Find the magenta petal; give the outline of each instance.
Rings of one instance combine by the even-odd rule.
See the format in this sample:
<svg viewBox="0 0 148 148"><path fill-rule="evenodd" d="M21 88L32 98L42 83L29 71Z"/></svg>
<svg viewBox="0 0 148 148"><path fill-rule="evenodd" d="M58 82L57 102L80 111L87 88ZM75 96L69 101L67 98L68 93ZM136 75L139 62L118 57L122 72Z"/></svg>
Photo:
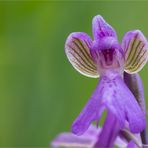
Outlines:
<svg viewBox="0 0 148 148"><path fill-rule="evenodd" d="M124 125L125 121L125 119L128 121L130 130L134 133L136 133L140 132L145 128L146 124L146 120L144 114L140 108L134 96L125 84L120 76L117 76L113 79L109 79L109 77L105 86L105 93L103 94L103 98L106 103L108 109L112 111L116 116L118 118L122 125Z"/></svg>
<svg viewBox="0 0 148 148"><path fill-rule="evenodd" d="M92 23L93 29L93 33L95 40L99 39L106 36L111 36L117 38L115 30L104 20L102 16L98 15L94 17Z"/></svg>
<svg viewBox="0 0 148 148"><path fill-rule="evenodd" d="M88 128L90 126L91 122L96 121L98 121L100 116L101 116L102 111L104 110L104 106L102 105L101 104L101 98L103 87L102 85L98 85L96 89L86 105L85 106L81 113L80 114L74 122L72 126L72 132L78 135L80 135L84 133Z"/></svg>

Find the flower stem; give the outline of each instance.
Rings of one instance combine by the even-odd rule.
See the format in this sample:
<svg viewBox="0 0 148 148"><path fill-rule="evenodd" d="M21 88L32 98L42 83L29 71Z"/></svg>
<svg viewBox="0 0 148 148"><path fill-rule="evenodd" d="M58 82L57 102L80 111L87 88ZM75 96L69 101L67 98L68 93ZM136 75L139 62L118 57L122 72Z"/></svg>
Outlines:
<svg viewBox="0 0 148 148"><path fill-rule="evenodd" d="M143 144L148 144L148 139L147 135L146 128L140 133L141 139Z"/></svg>

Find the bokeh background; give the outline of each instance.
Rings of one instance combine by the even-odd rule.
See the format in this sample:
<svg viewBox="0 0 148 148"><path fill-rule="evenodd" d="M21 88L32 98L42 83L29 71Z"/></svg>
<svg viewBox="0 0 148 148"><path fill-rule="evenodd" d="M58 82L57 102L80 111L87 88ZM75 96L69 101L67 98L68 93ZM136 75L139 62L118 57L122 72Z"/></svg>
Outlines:
<svg viewBox="0 0 148 148"><path fill-rule="evenodd" d="M91 23L93 16L100 14L116 29L120 42L125 32L134 29L141 29L148 38L148 2L144 1L130 1L116 1L112 2L108 1L104 2L90 1L75 1L71 2L65 1L44 1L46 2L34 1L23 2L15 1L1 1L0 4L0 147L8 146L12 147L48 147L50 141L60 132L69 130L72 122L78 114L95 88L98 80L83 76L76 72L69 63L64 53L64 43L69 33L77 31L87 32L92 37L91 27L92 29ZM148 65L147 64L140 73L144 83L145 91L145 95L148 105Z"/></svg>

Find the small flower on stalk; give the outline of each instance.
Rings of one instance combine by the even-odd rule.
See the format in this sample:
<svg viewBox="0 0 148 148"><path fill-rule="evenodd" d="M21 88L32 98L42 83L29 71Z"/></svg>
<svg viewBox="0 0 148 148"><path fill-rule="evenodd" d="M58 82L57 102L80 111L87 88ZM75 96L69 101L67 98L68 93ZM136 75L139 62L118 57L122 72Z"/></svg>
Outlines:
<svg viewBox="0 0 148 148"><path fill-rule="evenodd" d="M94 92L86 105L78 117L74 122L72 126L72 132L78 135L82 135L89 127L93 121L99 122L102 112L106 109L114 115L120 124L120 128L124 128L126 122L128 122L129 128L131 132L135 133L139 133L144 129L146 124L146 120L144 114L140 108L134 96L126 85L123 80L123 75L124 71L130 74L136 73L140 71L146 63L148 59L148 43L141 31L137 30L127 32L124 36L121 45L119 44L116 33L112 27L100 16L95 16L93 20L93 30L94 40L91 39L86 33L78 32L70 34L65 44L65 51L68 58L73 67L77 70L83 75L96 78L100 76L100 80Z"/></svg>

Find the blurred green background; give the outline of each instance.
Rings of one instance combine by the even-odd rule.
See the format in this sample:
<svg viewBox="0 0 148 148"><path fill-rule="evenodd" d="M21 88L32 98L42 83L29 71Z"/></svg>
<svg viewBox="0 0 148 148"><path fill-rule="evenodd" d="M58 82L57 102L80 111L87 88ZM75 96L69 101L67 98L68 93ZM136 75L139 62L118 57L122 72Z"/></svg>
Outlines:
<svg viewBox="0 0 148 148"><path fill-rule="evenodd" d="M108 1L104 2L88 2L79 1L71 2L65 1L29 2L9 2L11 1L3 2L1 0L0 5L0 147L9 146L44 147L48 146L49 142L60 132L69 130L72 122L78 114L90 96L94 89L98 80L85 77L76 72L69 63L64 53L64 43L69 33L77 31L87 32L92 37L91 26L92 17L98 14L100 14L116 29L120 42L125 32L134 29L141 29L148 38L148 2L127 2L116 1L112 2ZM144 83L145 90L148 90L148 64L140 73ZM145 91L145 95L148 105L148 91Z"/></svg>

